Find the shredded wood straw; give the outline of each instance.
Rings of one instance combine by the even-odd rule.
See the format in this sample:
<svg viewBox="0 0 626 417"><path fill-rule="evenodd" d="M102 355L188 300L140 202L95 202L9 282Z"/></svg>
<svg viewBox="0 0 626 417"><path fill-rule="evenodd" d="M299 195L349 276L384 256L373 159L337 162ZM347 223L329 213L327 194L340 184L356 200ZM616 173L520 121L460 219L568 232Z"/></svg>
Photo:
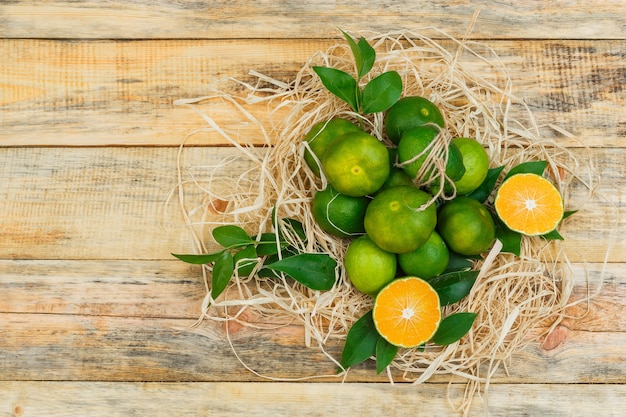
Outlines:
<svg viewBox="0 0 626 417"><path fill-rule="evenodd" d="M312 69L313 65L330 66L354 73L354 61L346 42L313 55L291 82L285 83L256 72L249 73L254 82L231 80L246 93L231 94L216 89L213 95L177 101L195 110L208 124L205 130L218 134L233 146L217 165L195 166L179 174L178 196L199 253L217 250L208 233L215 225L235 223L254 234L271 231L273 207L281 218L293 218L303 223L308 239L300 242L296 234L285 231L292 244L305 252L326 252L339 261L336 286L328 292L314 291L288 279L265 279L254 276L234 278L227 292L214 301L207 290L201 321L205 319L267 329L296 324L304 326L306 346L316 345L335 365L339 365L336 353L351 325L372 306L372 299L351 287L341 263L348 242L325 234L313 221L310 205L314 192L326 187L326 180L315 176L303 161L304 144L302 138L315 122L342 116L357 122L359 118L370 133L384 141L382 114L362 118L325 89ZM543 138L530 110L513 93L507 70L494 51L482 43L455 39L442 32L437 41L413 31L365 36L378 52L372 78L384 71L396 70L403 79L404 95L421 95L437 104L446 118L446 127L442 134L475 138L489 151L492 167L504 165L505 171L524 161L547 160L547 173L563 195L567 210L576 210L593 195L598 179L590 157L577 158L572 151L554 141ZM472 331L460 341L446 347L428 346L425 350L411 349L401 350L388 371L389 378L420 383L436 375L452 375L467 383L463 397L454 406L467 412L473 396L486 392L491 377L499 370L506 369L509 358L529 343L547 335L564 317L573 284L569 262L558 241L524 237L520 258L500 251L500 242L474 267L481 271L471 294L460 302L445 308L444 315L457 311L470 311L478 314ZM221 127L210 117L210 105L216 102L230 105L241 117L243 132L255 132L245 137L232 127ZM253 107L266 109L263 120L249 111ZM203 270L206 282L212 268L205 266ZM334 355L325 349L334 340ZM333 377L337 375L318 375L299 378ZM558 130L558 134L574 140L568 133ZM251 371L270 379L283 379L261 375L241 361ZM195 201L189 202L191 192Z"/></svg>

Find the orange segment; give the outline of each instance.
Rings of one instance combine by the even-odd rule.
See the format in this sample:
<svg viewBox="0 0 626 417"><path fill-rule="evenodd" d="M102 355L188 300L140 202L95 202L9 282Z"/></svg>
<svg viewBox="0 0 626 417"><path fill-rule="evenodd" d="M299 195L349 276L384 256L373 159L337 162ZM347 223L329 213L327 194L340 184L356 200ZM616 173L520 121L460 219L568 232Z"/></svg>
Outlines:
<svg viewBox="0 0 626 417"><path fill-rule="evenodd" d="M557 227L563 216L563 199L556 187L548 179L535 174L527 173L513 175L502 184L497 193L494 204L499 218L512 230L527 235L541 235L551 232Z"/></svg>
<svg viewBox="0 0 626 417"><path fill-rule="evenodd" d="M409 348L418 346L430 340L437 330L441 319L440 299L437 293L426 281L416 277L407 277L394 280L380 291L375 300L373 310L373 320L376 328L381 336L390 343L396 346Z"/></svg>

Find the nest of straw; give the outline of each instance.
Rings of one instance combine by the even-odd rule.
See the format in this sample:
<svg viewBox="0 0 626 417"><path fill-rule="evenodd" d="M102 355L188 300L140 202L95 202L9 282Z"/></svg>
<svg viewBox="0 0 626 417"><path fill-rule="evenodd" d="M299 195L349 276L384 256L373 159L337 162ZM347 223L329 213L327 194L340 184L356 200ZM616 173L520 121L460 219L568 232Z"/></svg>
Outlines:
<svg viewBox="0 0 626 417"><path fill-rule="evenodd" d="M305 242L290 234L294 245L305 252L326 252L339 261L336 286L328 292L313 291L293 281L260 279L254 276L235 277L228 292L216 300L211 300L208 291L201 320L235 320L245 324L245 311L252 311L257 323L267 320L268 326L298 323L304 327L306 336L304 343L318 347L337 365L338 359L327 353L325 348L329 341L344 338L351 325L372 306L372 299L352 288L341 264L348 242L325 233L313 221L310 205L314 192L327 186L325 179L316 177L303 162L304 144L301 139L314 123L334 117L343 117L363 124L368 132L384 141L382 113L364 117L355 113L325 89L312 69L314 65L329 66L354 72L353 61L348 45L338 44L312 56L291 82L285 83L255 72L250 72L253 82L234 81L245 93L232 94L217 90L208 96L178 101L199 113L208 125L204 129L220 135L235 148L216 165L194 173L193 167L188 170L192 179L186 181L179 170L179 197L198 251L205 254L211 246L205 231L219 224L237 223L252 234L270 231L272 211L275 207L279 216L301 221L308 235ZM453 136L473 137L489 151L492 167L505 165L504 172L523 161L544 160L548 162L546 173L562 193L567 210L575 210L585 201L584 197L577 203L571 198L572 188L592 190L593 168L583 164L565 147L543 138L530 110L513 93L507 70L494 51L481 43L455 39L442 32L437 41L413 31L365 36L377 52L376 64L370 76L395 69L403 79L404 95L420 95L438 105L446 119L446 131ZM470 311L479 314L472 329L461 341L445 347L401 350L390 366L405 381L424 382L434 375L450 374L469 381L465 396L469 398L500 368L504 367L513 354L550 332L562 319L572 288L572 274L560 241L549 241L536 237L524 237L520 256L500 252L498 245L474 266L480 273L471 294L455 305L446 307L444 315L457 311ZM210 106L213 101L227 102L240 114L242 122L257 128L264 145L249 145L249 139L219 125L210 115ZM188 203L183 190L190 185L201 191L197 201ZM261 120L248 110L251 105L266 108L266 120ZM233 175L232 166L241 167L239 175ZM204 267L205 276L211 273L210 267ZM560 129L559 134L575 139Z"/></svg>

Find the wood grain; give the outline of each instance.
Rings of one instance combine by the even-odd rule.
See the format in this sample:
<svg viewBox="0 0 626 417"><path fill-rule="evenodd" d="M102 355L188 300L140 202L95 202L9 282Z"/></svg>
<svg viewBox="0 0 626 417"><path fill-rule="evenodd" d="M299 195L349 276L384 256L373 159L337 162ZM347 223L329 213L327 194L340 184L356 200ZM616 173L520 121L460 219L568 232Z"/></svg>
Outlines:
<svg viewBox="0 0 626 417"><path fill-rule="evenodd" d="M384 415L390 417L430 413L436 409L439 416L459 416L448 402L448 395L455 407L462 394L462 387L437 384L411 385L382 385L362 383L337 384L329 383L304 384L290 383L273 384L263 383L115 383L107 382L86 384L78 382L0 382L0 389L4 394L0 399L0 412L10 416L27 416L32 417L82 415L106 415L112 417L148 415L157 417L215 415L226 417L246 415L269 415L279 417L292 417L295 409L301 415L316 417L332 415ZM568 417L574 415L596 415L606 417L623 416L623 397L626 393L625 386L597 384L590 385L578 384L500 384L490 386L489 394L474 400L469 415L498 417L519 416ZM76 398L80 401L68 401L67 398Z"/></svg>
<svg viewBox="0 0 626 417"><path fill-rule="evenodd" d="M312 3L292 1L250 3L242 0L219 2L205 0L177 2L111 1L105 5L95 0L78 2L58 0L42 2L4 2L1 9L0 36L6 38L25 38L29 37L86 39L109 38L143 39L152 38L323 38L339 36L337 28L386 32L400 29L433 26L459 37L464 36L475 12L481 12L471 35L476 38L609 39L625 39L624 17L617 12L624 5L620 0L579 2L571 0L563 0L550 2L534 1L525 3L523 9L514 1L491 1L419 2L411 3L395 0L377 0L356 4L344 0L336 1L325 0ZM432 35L440 35L437 31L431 30Z"/></svg>
<svg viewBox="0 0 626 417"><path fill-rule="evenodd" d="M376 375L373 360L353 368L343 384L331 360L316 347L305 347L304 329L295 323L270 330L206 320L194 328L206 289L199 268L174 260L170 252L192 252L194 246L175 199L166 201L176 185L177 147L188 138L181 159L183 181L207 174L207 167L234 153L192 110L172 104L178 99L203 96L217 87L238 95L246 91L228 77L251 82L251 69L288 83L311 55L343 41L339 28L358 34L412 29L438 39L446 37L435 26L458 38L465 36L474 14L481 11L467 39L480 40L479 52L492 47L513 81L513 92L531 108L542 136L570 147L581 160L591 158L601 177L595 196L561 228L575 283L570 301L582 300L597 291L592 299L566 308L567 317L544 339L543 329L493 377L487 394L475 398L469 416L623 416L626 391L626 321L622 310L626 289L624 196L626 125L624 80L626 76L626 15L623 0L490 1L418 2L383 0L355 3L325 0L317 2L271 1L122 1L0 1L0 307L0 416L167 416L422 415L461 416L448 403L458 404L464 393L460 378L440 375L419 387L400 382L403 375ZM200 107L242 142L260 144L258 131L245 124L231 105L212 100ZM477 57L463 56L463 66L498 84L504 80ZM207 202L199 190L186 184L186 208L202 208ZM266 107L246 106L259 120L268 123ZM231 164L225 174L234 176L251 165L241 162ZM336 358L341 352L341 341L329 341L326 352ZM580 138L589 151L552 128L552 124ZM259 326L274 324L247 311L245 319ZM584 186L573 187L572 199L582 196ZM521 116L521 105L512 105L511 117Z"/></svg>
<svg viewBox="0 0 626 417"><path fill-rule="evenodd" d="M200 267L186 264L177 260L154 261L100 260L36 260L0 260L0 281L4 296L0 301L0 313L102 316L144 319L154 318L195 320L200 316L202 303L206 290ZM574 287L570 303L579 302L566 310L569 317L561 325L568 330L585 331L626 332L626 322L622 317L623 299L626 295L626 278L621 273L624 263L592 264L573 264L572 280ZM264 320L249 314L245 320L256 322Z"/></svg>
<svg viewBox="0 0 626 417"><path fill-rule="evenodd" d="M0 124L0 146L84 146L139 145L176 146L192 131L206 126L199 116L187 108L173 105L176 99L204 96L217 86L234 94L243 94L241 85L224 81L231 77L252 83L249 71L257 71L282 82L290 82L310 56L342 41L309 39L293 40L206 40L112 41L0 39ZM544 136L575 146L579 146L545 125L554 124L578 137L587 146L625 146L626 116L622 110L626 99L626 93L623 88L626 62L626 47L619 41L501 41L489 40L486 45L494 49L514 82L512 92L528 104ZM222 128L239 131L246 140L259 143L259 132L245 123L231 105L217 101L203 108ZM501 86L503 81L483 62L468 55L462 62L468 69ZM193 136L188 143L216 146L225 144L224 138L214 133L202 133ZM254 115L269 127L267 108L263 105L249 106ZM513 105L510 118L527 121L528 117L521 107Z"/></svg>
<svg viewBox="0 0 626 417"><path fill-rule="evenodd" d="M199 267L186 264L177 260L167 261L142 261L54 260L0 260L0 282L5 296L0 303L0 313L60 314L117 317L195 319L200 316L202 303L206 290Z"/></svg>
<svg viewBox="0 0 626 417"><path fill-rule="evenodd" d="M170 192L177 184L177 149L165 147L99 148L0 148L0 157L6 161L0 168L0 177L7 180L0 183L0 229L0 259L172 259L171 253L187 253L194 250L188 229L185 225L176 199L166 204ZM573 262L603 262L608 253L609 261L619 261L626 250L626 242L618 238L626 229L623 216L619 214L624 202L621 193L614 188L625 175L624 148L607 149L593 148L593 158L601 162L603 181L598 187L596 197L586 203L576 215L567 220L561 231L565 238L564 246ZM191 180L188 169L218 164L224 157L236 155L234 148L191 147L184 150L182 158L183 181ZM195 187L185 187L187 209L206 205L205 194ZM229 175L236 175L251 166L248 162L229 164ZM583 201L584 191L581 186L572 190L572 201ZM208 173L200 169L195 173L201 181Z"/></svg>
<svg viewBox="0 0 626 417"><path fill-rule="evenodd" d="M3 380L173 381L263 381L243 366L232 351L233 347L243 362L264 376L285 379L316 377L312 381L335 381L333 363L317 347L305 347L303 327L295 324L275 328L275 323L246 312L243 318L261 329L230 324L227 335L224 323L208 320L194 328L205 289L198 269L177 261L32 261L0 261L0 284L5 292L0 304L0 333L11 336L0 341L0 356ZM587 303L581 303L567 310L568 318L546 339L534 340L507 365L508 375L498 372L492 383L624 383L626 358L622 349L626 326L622 313L623 299L626 295L626 279L621 273L625 264L575 265L573 301L580 300L595 292L602 281L602 290ZM376 376L371 361L351 370L347 381L386 382L386 376ZM324 349L338 359L342 348L340 341L330 341ZM442 382L462 380L444 374L431 380ZM402 376L396 372L393 377L401 382Z"/></svg>
<svg viewBox="0 0 626 417"><path fill-rule="evenodd" d="M12 335L0 342L3 367L2 379L10 381L41 380L100 381L200 381L204 382L235 381L264 381L268 378L280 381L340 381L335 363L318 348L304 346L304 329L296 324L265 332L230 328L230 340L226 337L225 326L216 322L205 322L191 330L195 321L186 319L133 318L47 314L11 314L1 313L0 332ZM532 342L522 351L510 357L506 370L500 368L492 378L492 383L626 383L626 354L623 349L626 339L626 333L568 330L567 335L557 346L549 350L543 349L538 342ZM346 380L357 382L387 382L386 374L376 375L374 361L368 361L351 369ZM326 353L337 360L341 357L342 344L335 339L324 346ZM458 376L438 375L431 378L433 382L464 381ZM402 375L394 371L394 378L402 382ZM485 362L482 372L486 372L489 363Z"/></svg>

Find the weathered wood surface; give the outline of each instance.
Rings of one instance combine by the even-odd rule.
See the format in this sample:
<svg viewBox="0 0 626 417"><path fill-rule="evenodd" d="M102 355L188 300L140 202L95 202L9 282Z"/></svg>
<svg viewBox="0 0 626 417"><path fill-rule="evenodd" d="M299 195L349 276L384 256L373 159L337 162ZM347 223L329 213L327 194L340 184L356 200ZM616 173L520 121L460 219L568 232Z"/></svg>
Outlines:
<svg viewBox="0 0 626 417"><path fill-rule="evenodd" d="M177 184L177 148L163 147L125 147L67 148L62 150L62 162L56 149L46 148L0 147L0 156L6 161L0 169L2 178L11 179L0 185L3 197L0 201L0 226L3 232L0 236L0 256L17 259L171 259L170 252L185 253L193 250L188 230L184 225L177 200L167 202L168 194ZM595 197L563 226L564 246L569 249L571 261L580 262L602 262L611 244L610 261L623 260L626 244L618 233L626 228L623 216L618 216L624 197L614 188L626 174L623 162L626 157L624 148L593 148L591 156L598 161L602 179ZM183 150L182 167L184 173L191 167L218 164L221 159L238 154L232 148L193 147ZM190 207L202 204L203 194L189 186L186 198ZM249 166L243 161L237 165L228 165L229 175L235 175ZM572 201L583 201L585 190L580 187L574 190ZM587 151L579 150L580 158L588 158ZM191 179L186 173L184 180Z"/></svg>
<svg viewBox="0 0 626 417"><path fill-rule="evenodd" d="M470 36L495 50L513 80L514 93L526 101L540 125L553 124L581 138L591 153L547 127L541 133L571 147L580 158L592 158L602 178L595 197L564 225L563 233L576 284L571 301L582 299L603 280L599 293L589 302L570 307L565 321L546 339L534 340L491 380L488 401L477 396L469 414L565 416L579 415L622 416L626 382L624 298L626 294L626 253L624 212L626 96L623 88L626 64L626 3L615 1L453 2L421 2L377 1L358 4L343 2L170 2L24 1L0 2L0 341L0 415L276 415L394 415L419 414L460 415L447 405L448 382L452 401L458 404L463 387L458 378L437 375L426 385L389 384L385 375L376 376L371 361L352 370L342 385L329 358L304 344L304 330L295 324L270 332L229 325L230 341L243 362L263 376L246 369L231 349L223 323L205 322L194 328L206 290L199 268L173 260L170 253L194 250L176 201L165 202L176 183L177 147L193 129L204 127L203 121L187 108L172 105L176 99L202 96L227 76L249 81L251 69L287 83L311 55L341 41L337 28L383 32L433 25L457 37L464 35L477 8L481 11ZM233 152L217 134L192 135L182 156L182 168L214 163ZM245 138L255 135L228 105L204 106L222 126L239 129ZM341 344L331 341L327 352L338 358ZM188 203L201 202L201 195L189 189ZM480 61L469 59L464 64L482 72ZM265 377L277 377L291 382L269 382ZM230 166L231 175L247 165ZM431 28L423 34L444 37ZM305 383L293 380L322 375Z"/></svg>
<svg viewBox="0 0 626 417"><path fill-rule="evenodd" d="M452 398L460 396L462 392L460 387L435 384L416 387L412 386L373 384L331 384L325 383L307 384L285 383L278 384L264 383L123 383L105 382L88 384L72 382L0 382L0 391L8 393L0 399L0 407L9 416L34 416L106 415L112 417L143 416L177 416L218 415L226 417L238 417L244 415L267 415L279 417L292 417L295 411L301 415L320 417L332 415L376 415L395 416L431 414L435 409L438 415L452 415L441 404L446 404L448 391ZM470 415L486 415L485 409L489 408L491 417L518 416L566 417L585 415L616 417L623 416L622 399L626 392L624 385L603 386L599 385L543 384L520 385L497 384L490 388L489 403L480 397L475 400ZM80 401L69 401L64 398L74 398Z"/></svg>
<svg viewBox="0 0 626 417"><path fill-rule="evenodd" d="M318 38L337 37L336 27L360 31L370 30L384 32L406 28L436 27L458 37L463 36L475 12L480 11L479 20L472 33L475 38L492 38L625 39L625 20L621 11L625 2L618 0L601 0L585 1L563 0L546 2L535 0L527 2L522 6L514 0L498 1L410 2L395 0L376 0L357 4L345 0L306 2L292 0L253 2L240 0L232 1L213 1L207 0L148 3L138 0L108 2L104 5L96 0L78 2L77 1L29 1L3 2L0 24L0 36L7 38L129 38L134 39L157 38Z"/></svg>
<svg viewBox="0 0 626 417"><path fill-rule="evenodd" d="M298 325L282 327L278 331L266 332L231 324L227 335L224 323L207 322L195 327L205 289L197 269L176 261L57 261L0 261L4 297L0 305L0 333L12 336L0 342L0 347L4 353L2 375L4 380L169 381L239 381L260 380L243 367L233 352L226 336L243 361L262 375L287 379L316 377L315 380L338 381L333 377L335 365L317 349L304 347L304 330ZM576 287L571 301L586 298L587 283L591 292L595 292L604 275L603 289L591 301L567 309L571 319L566 319L548 342L541 340L513 358L508 368L510 375L497 374L492 382L546 383L626 383L626 366L625 337L626 323L621 317L626 286L623 263L579 265L573 274ZM348 381L385 381L387 377L374 375L372 362L351 370ZM326 348L333 357L340 358L341 345L331 341ZM450 381L450 376L434 377L433 381ZM263 323L257 318L249 315L247 321Z"/></svg>
<svg viewBox="0 0 626 417"><path fill-rule="evenodd" d="M307 60L318 51L324 51L338 41L309 39L229 40L100 41L72 40L0 39L0 106L2 106L0 144L12 146L178 145L189 132L198 127L199 117L186 108L173 105L174 100L208 95L215 86L242 93L239 85L225 81L229 76L249 82L254 80L248 73L252 70L268 75L279 81L288 82ZM484 43L495 50L513 81L514 93L529 105L539 125L554 124L578 137L588 146L625 146L624 131L626 116L621 110L626 100L624 89L626 45L621 41L556 40L544 41L490 41ZM257 142L255 130L242 124L241 116L227 104L216 102L209 107L209 113L225 128L237 129ZM465 54L463 65L500 86L502 79L495 79L490 69L477 59ZM190 139L189 144L224 145L224 139L216 134L199 134ZM513 106L512 117L526 121L526 115L519 106ZM547 137L567 141L546 127L541 133ZM265 108L258 106L251 109L263 121ZM442 42L453 50L450 42Z"/></svg>

